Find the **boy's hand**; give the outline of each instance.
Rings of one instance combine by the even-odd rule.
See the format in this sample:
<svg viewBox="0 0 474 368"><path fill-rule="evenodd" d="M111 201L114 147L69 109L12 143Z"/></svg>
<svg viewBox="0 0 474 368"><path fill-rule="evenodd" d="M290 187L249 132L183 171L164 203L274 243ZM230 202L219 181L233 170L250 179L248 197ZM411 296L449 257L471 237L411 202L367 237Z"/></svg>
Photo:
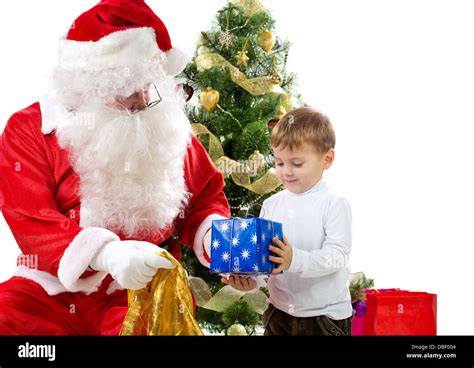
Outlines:
<svg viewBox="0 0 474 368"><path fill-rule="evenodd" d="M257 282L253 278L245 276L232 275L228 278L224 277L221 278L221 282L227 284L240 291L244 292L254 290L257 284Z"/></svg>
<svg viewBox="0 0 474 368"><path fill-rule="evenodd" d="M273 269L272 273L274 274L279 273L286 270L290 267L292 260L292 247L284 235L283 236L283 242L277 238L273 238L273 242L274 246L270 245L269 248L270 251L276 254L276 256L270 256L269 260L279 265L277 268Z"/></svg>

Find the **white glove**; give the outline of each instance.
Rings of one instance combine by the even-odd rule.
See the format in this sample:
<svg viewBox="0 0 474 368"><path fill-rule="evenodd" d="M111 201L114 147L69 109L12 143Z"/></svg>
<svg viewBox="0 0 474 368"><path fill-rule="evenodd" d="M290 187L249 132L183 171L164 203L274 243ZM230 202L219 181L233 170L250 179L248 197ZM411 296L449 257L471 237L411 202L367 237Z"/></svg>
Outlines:
<svg viewBox="0 0 474 368"><path fill-rule="evenodd" d="M94 270L108 272L124 289L138 290L144 288L152 280L158 269L162 268L171 269L175 268L174 264L165 258L157 254L164 249L150 243L142 241L113 241L106 244L91 261L90 266Z"/></svg>

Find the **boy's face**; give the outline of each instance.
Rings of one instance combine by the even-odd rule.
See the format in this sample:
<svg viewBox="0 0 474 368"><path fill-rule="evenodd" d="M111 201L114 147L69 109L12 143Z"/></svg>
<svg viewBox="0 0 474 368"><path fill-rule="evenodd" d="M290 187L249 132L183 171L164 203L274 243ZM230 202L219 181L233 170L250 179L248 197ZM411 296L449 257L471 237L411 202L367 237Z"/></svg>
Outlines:
<svg viewBox="0 0 474 368"><path fill-rule="evenodd" d="M314 147L307 143L303 143L300 147L290 150L289 147L273 147L276 166L276 174L283 184L290 192L298 194L306 192L320 180L325 169L329 169L334 159L334 150L332 149L325 154L320 154Z"/></svg>

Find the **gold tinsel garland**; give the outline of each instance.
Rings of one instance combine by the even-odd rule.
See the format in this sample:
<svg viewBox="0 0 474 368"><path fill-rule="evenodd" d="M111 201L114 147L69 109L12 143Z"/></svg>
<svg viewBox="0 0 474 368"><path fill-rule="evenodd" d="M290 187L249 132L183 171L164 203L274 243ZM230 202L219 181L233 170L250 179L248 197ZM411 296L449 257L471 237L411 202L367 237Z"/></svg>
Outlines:
<svg viewBox="0 0 474 368"><path fill-rule="evenodd" d="M260 96L269 93L276 93L286 95L286 93L279 84L277 84L272 76L268 76L252 78L248 78L245 74L219 54L208 52L196 56L195 61L198 71L202 72L213 67L224 67L228 69L231 78L233 82L254 96Z"/></svg>
<svg viewBox="0 0 474 368"><path fill-rule="evenodd" d="M221 170L222 174L226 176L230 175L234 183L249 190L259 195L264 195L275 191L281 184L275 173L269 170L258 179L252 183L249 170L246 166L226 156L218 138L207 129L204 125L197 123L192 124L193 132L198 136L206 133L209 137L209 144L208 151L212 160L218 168L230 168L230 173L225 170Z"/></svg>

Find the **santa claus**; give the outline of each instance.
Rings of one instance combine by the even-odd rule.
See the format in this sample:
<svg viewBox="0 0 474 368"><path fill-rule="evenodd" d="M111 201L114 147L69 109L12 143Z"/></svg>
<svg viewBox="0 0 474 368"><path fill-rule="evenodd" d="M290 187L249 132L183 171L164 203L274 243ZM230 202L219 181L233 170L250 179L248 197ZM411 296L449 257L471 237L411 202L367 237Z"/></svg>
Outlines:
<svg viewBox="0 0 474 368"><path fill-rule="evenodd" d="M142 289L160 268L173 268L174 264L157 254L163 248L179 259L179 241L192 247L201 262L209 266L209 230L213 219L229 217L229 207L223 191L224 181L199 141L192 135L189 122L183 111L184 95L176 89L174 78L185 66L183 54L173 47L165 25L142 0L104 0L76 19L65 38L59 41L59 61L52 74L50 92L46 98L14 114L8 122L0 140L0 188L4 198L3 214L26 260L35 258L35 262L22 262L13 277L0 285L0 334L40 335L93 335L118 333L127 308L127 289Z"/></svg>

